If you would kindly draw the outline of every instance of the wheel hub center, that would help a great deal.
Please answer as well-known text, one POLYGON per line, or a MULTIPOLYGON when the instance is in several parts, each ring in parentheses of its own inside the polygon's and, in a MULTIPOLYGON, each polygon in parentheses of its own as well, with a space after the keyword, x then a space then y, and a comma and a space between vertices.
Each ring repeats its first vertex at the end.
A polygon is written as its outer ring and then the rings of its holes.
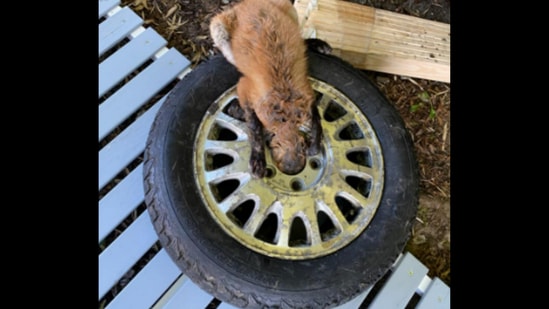
MULTIPOLYGON (((307 157, 306 164, 302 171, 294 175, 289 175, 284 173, 275 166, 270 155, 266 155, 267 171, 267 176, 263 178, 266 183, 277 191, 292 194, 306 194, 307 191, 319 183, 326 169, 328 159, 323 148, 317 155, 307 157)), ((265 153, 269 153, 268 148, 265 153)))

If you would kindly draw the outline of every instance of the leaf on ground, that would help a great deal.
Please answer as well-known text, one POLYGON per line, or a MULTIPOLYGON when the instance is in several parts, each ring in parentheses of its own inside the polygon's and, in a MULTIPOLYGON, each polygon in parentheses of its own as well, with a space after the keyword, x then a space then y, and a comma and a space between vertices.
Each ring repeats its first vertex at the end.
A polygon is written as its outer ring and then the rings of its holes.
POLYGON ((429 103, 430 101, 430 96, 427 91, 424 91, 419 94, 418 93, 418 97, 422 102, 429 103))
POLYGON ((411 105, 410 110, 412 113, 417 111, 423 104, 420 101, 419 103, 413 104, 411 105))

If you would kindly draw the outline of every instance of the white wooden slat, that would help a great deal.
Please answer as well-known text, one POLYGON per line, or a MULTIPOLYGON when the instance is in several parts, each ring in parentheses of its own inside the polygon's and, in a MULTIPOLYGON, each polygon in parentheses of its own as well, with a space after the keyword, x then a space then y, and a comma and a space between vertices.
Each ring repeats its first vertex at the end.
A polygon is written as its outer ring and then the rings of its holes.
POLYGON ((153 57, 153 55, 166 45, 167 41, 151 28, 148 28, 117 51, 99 64, 98 87, 98 97, 102 96, 109 90, 140 66, 153 57))
POLYGON ((145 252, 151 248, 158 238, 156 233, 153 228, 148 212, 143 212, 131 225, 124 230, 125 231, 99 255, 99 299, 101 299, 124 274, 142 257, 145 252))
POLYGON ((113 140, 99 151, 99 168, 98 172, 99 190, 100 190, 132 161, 144 150, 146 141, 151 125, 158 110, 165 100, 167 95, 157 102, 135 121, 122 132, 113 140))
POLYGON ((99 140, 101 140, 141 106, 177 77, 190 63, 187 59, 176 50, 172 48, 151 64, 126 84, 99 106, 99 140))
POLYGON ((423 295, 430 284, 431 284, 432 280, 428 275, 424 276, 424 277, 416 290, 416 293, 420 295, 423 295))
POLYGON ((186 308, 206 308, 207 306, 214 298, 191 281, 188 277, 183 276, 178 279, 178 283, 173 285, 167 293, 171 293, 160 299, 153 309, 178 309, 183 307, 186 308), (176 291, 171 291, 173 287, 176 291))
POLYGON ((427 289, 419 302, 416 307, 416 309, 450 309, 450 289, 443 281, 436 277, 435 277, 427 289))
POLYGON ((406 253, 403 257, 398 265, 382 288, 373 300, 369 308, 382 309, 389 309, 405 308, 407 304, 415 292, 417 288, 428 271, 429 270, 410 253, 406 253))
POLYGON ((120 0, 99 0, 98 12, 99 12, 98 18, 100 18, 104 16, 111 10, 115 7, 120 4, 120 0))
MULTIPOLYGON (((164 249, 161 249, 151 260, 106 307, 109 309, 125 309, 129 308, 134 309, 147 309, 151 307, 164 292, 181 274, 181 272, 176 265, 170 258, 164 249)), ((179 308, 185 308, 194 309, 195 307, 180 306, 179 308)))
POLYGON ((143 20, 128 7, 124 7, 114 15, 108 18, 99 25, 99 56, 126 37, 139 26, 143 24, 143 20))
POLYGON ((140 164, 105 196, 99 201, 98 231, 99 241, 100 242, 110 233, 140 204, 144 201, 143 178, 143 164, 140 164))
POLYGON ((165 292, 158 300, 151 309, 160 309, 165 307, 167 303, 169 303, 172 298, 179 290, 184 283, 191 280, 188 277, 183 274, 181 274, 174 282, 165 292))

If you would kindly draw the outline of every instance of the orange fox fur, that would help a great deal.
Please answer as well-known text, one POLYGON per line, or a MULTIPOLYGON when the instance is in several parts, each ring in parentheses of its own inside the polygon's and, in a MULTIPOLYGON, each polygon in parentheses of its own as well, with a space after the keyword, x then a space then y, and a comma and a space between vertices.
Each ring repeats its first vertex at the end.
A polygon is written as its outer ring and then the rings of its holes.
POLYGON ((251 136, 252 150, 251 166, 254 176, 265 177, 265 165, 263 147, 262 126, 266 130, 270 140, 269 144, 274 162, 278 169, 287 174, 297 174, 305 167, 307 155, 313 155, 319 152, 320 124, 316 118, 315 95, 308 80, 306 51, 307 47, 300 33, 297 17, 297 12, 289 0, 244 0, 212 18, 210 25, 210 31, 214 42, 228 61, 234 65, 242 74, 237 86, 237 92, 251 136))

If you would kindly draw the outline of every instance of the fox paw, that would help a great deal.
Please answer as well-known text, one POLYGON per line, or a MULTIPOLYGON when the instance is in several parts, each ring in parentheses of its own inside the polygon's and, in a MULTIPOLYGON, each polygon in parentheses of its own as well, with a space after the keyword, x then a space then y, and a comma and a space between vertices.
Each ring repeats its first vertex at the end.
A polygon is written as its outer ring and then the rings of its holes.
POLYGON ((309 156, 313 156, 317 155, 320 151, 321 148, 320 141, 316 141, 312 143, 307 150, 307 155, 309 156))
POLYGON ((266 162, 263 154, 255 152, 252 152, 252 154, 250 160, 250 168, 252 172, 252 176, 255 178, 262 178, 266 176, 267 172, 266 166, 266 162))
POLYGON ((241 121, 245 121, 245 115, 244 111, 240 106, 238 102, 234 102, 234 100, 229 106, 227 110, 227 112, 229 115, 230 116, 241 121))
POLYGON ((332 51, 332 47, 326 42, 320 39, 310 38, 305 40, 308 49, 319 53, 329 55, 332 51))

